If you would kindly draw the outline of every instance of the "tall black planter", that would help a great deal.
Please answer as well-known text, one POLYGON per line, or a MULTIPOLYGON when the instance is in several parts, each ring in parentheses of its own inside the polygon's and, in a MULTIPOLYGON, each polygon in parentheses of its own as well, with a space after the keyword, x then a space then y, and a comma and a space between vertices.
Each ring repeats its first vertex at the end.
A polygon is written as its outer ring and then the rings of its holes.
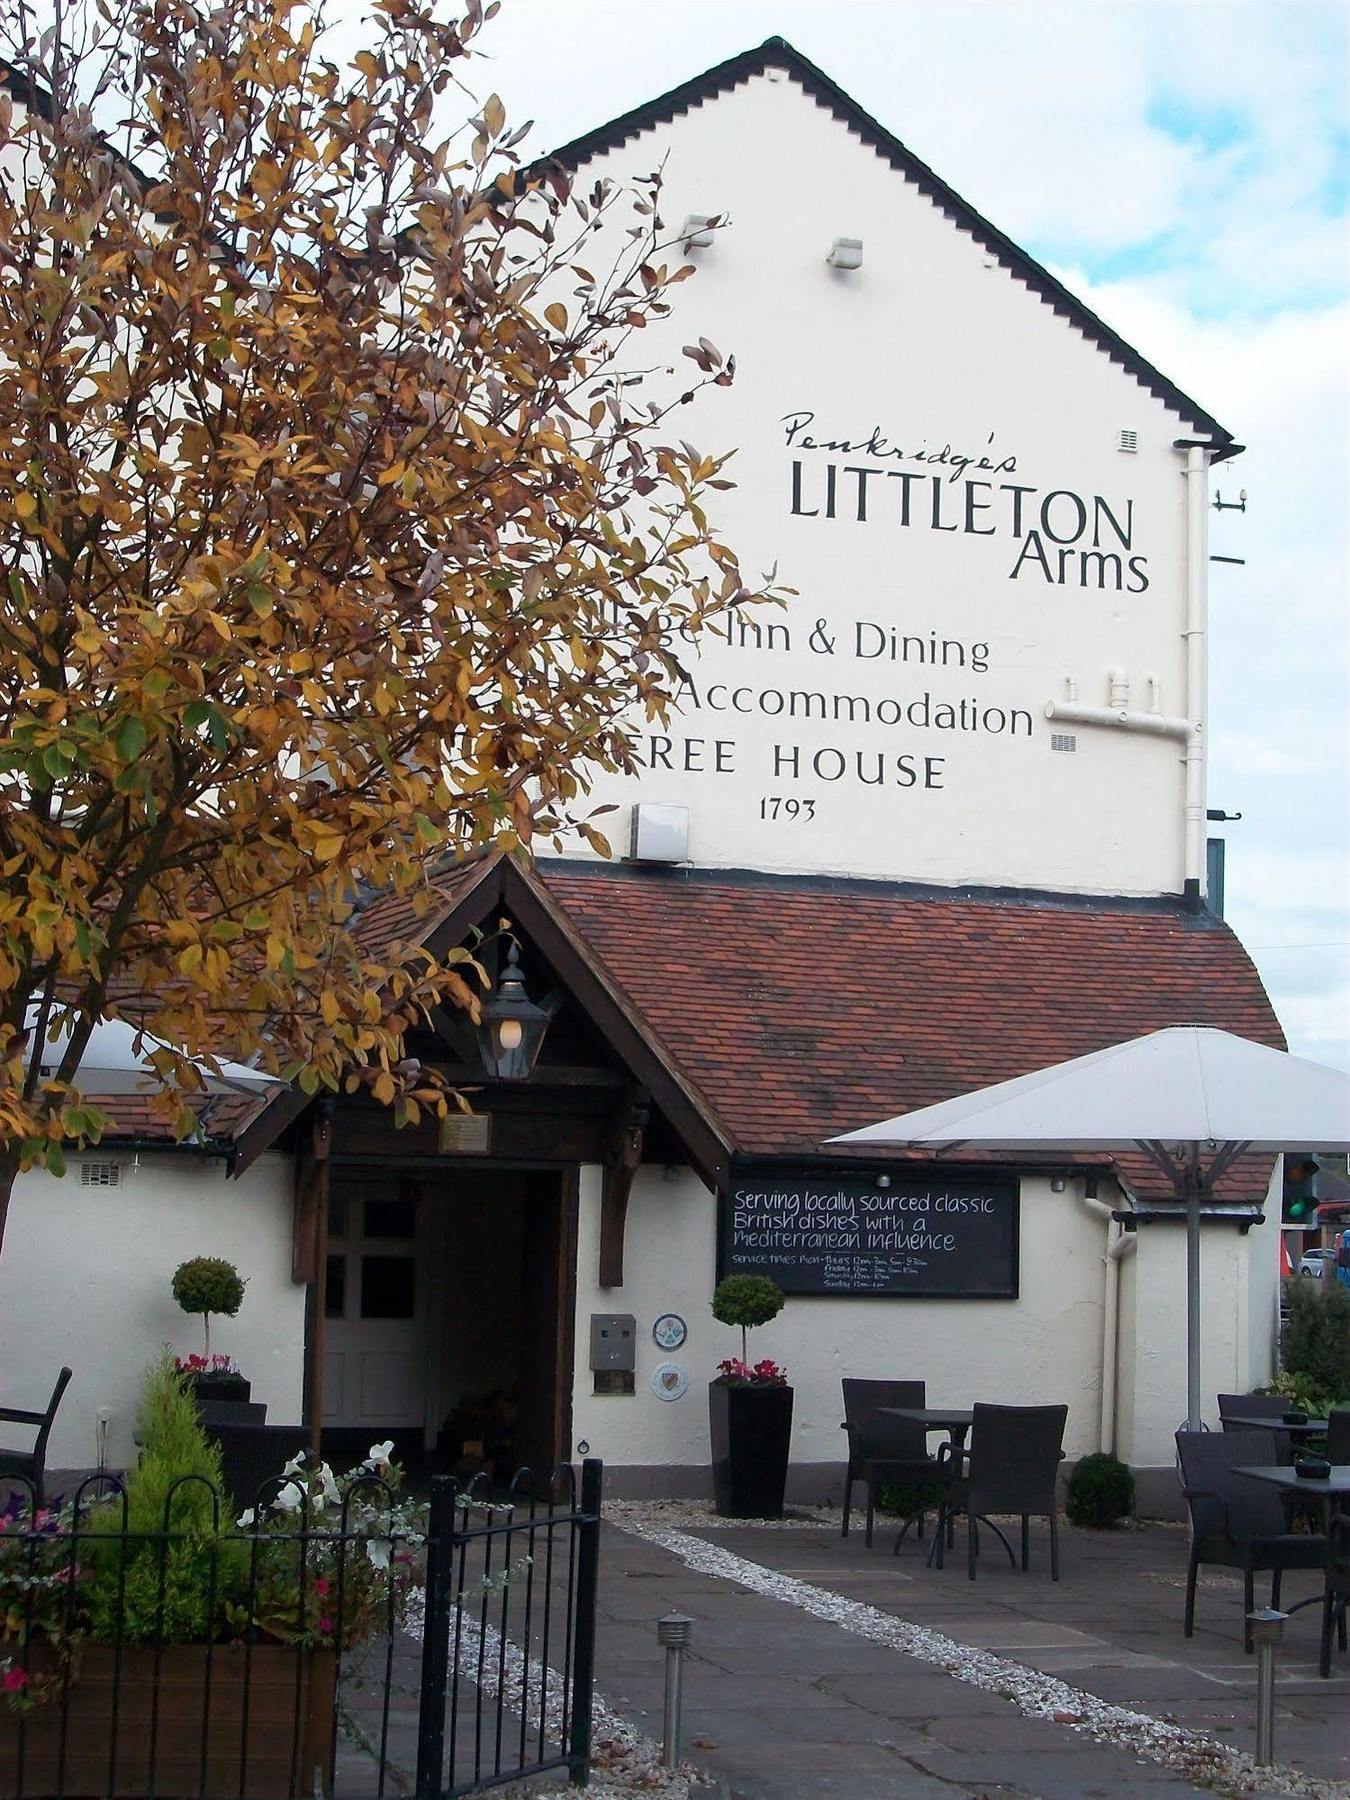
POLYGON ((789 1452, 794 1390, 784 1385, 736 1386, 713 1382, 709 1389, 710 1422, 715 1508, 719 1515, 743 1518, 781 1517, 789 1452))

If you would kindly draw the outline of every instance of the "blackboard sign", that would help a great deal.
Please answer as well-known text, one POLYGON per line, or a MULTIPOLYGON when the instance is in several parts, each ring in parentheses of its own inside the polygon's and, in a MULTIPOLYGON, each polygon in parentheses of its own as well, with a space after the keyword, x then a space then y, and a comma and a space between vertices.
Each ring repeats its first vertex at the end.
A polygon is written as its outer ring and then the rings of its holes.
POLYGON ((877 1177, 874 1173, 795 1170, 735 1174, 721 1198, 719 1273, 754 1273, 770 1276, 787 1294, 1015 1298, 1018 1290, 1018 1184, 1015 1179, 967 1174, 877 1177))

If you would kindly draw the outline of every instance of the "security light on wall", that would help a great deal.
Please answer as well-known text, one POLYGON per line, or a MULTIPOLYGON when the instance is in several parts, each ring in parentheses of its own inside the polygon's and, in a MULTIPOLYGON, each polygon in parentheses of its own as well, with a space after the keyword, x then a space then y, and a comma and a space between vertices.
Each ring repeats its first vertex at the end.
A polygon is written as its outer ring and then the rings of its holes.
POLYGON ((827 257, 828 265, 841 270, 857 270, 862 266, 863 254, 863 241, 858 238, 839 237, 834 240, 827 257))
POLYGON ((691 214, 686 217, 680 233, 686 251, 698 248, 706 248, 713 243, 715 234, 714 225, 715 215, 699 215, 691 214))

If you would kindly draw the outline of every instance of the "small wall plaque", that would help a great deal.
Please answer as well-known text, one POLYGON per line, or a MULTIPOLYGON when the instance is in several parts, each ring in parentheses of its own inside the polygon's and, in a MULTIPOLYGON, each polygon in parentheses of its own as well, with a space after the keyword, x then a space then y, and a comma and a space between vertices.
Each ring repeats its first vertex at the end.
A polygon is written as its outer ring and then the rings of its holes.
POLYGON ((659 1348, 668 1352, 676 1350, 684 1344, 687 1338, 687 1326, 682 1317, 673 1313, 666 1313, 657 1318, 652 1329, 654 1341, 659 1348))
POLYGON ((663 1362, 656 1367, 652 1374, 651 1383, 652 1390, 658 1399, 669 1402, 681 1399, 688 1390, 688 1376, 680 1366, 672 1362, 663 1362))
POLYGON ((484 1155, 489 1153, 491 1114, 468 1114, 452 1112, 440 1121, 438 1139, 439 1151, 444 1154, 471 1154, 484 1155))

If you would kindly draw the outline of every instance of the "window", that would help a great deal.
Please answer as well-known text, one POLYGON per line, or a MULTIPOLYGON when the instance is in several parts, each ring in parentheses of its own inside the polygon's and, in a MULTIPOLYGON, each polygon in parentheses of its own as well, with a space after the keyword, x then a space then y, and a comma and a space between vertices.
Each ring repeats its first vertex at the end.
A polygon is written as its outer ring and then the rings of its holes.
POLYGON ((415 1195, 401 1195, 396 1198, 367 1199, 364 1203, 364 1235, 368 1239, 412 1240, 416 1235, 416 1204, 415 1195))
POLYGON ((411 1256, 389 1255, 362 1255, 361 1260, 361 1286, 360 1315, 362 1319, 413 1319, 415 1312, 415 1262, 411 1256))
POLYGON ((340 1253, 327 1256, 325 1295, 325 1317, 341 1319, 345 1316, 346 1294, 346 1256, 340 1253))

